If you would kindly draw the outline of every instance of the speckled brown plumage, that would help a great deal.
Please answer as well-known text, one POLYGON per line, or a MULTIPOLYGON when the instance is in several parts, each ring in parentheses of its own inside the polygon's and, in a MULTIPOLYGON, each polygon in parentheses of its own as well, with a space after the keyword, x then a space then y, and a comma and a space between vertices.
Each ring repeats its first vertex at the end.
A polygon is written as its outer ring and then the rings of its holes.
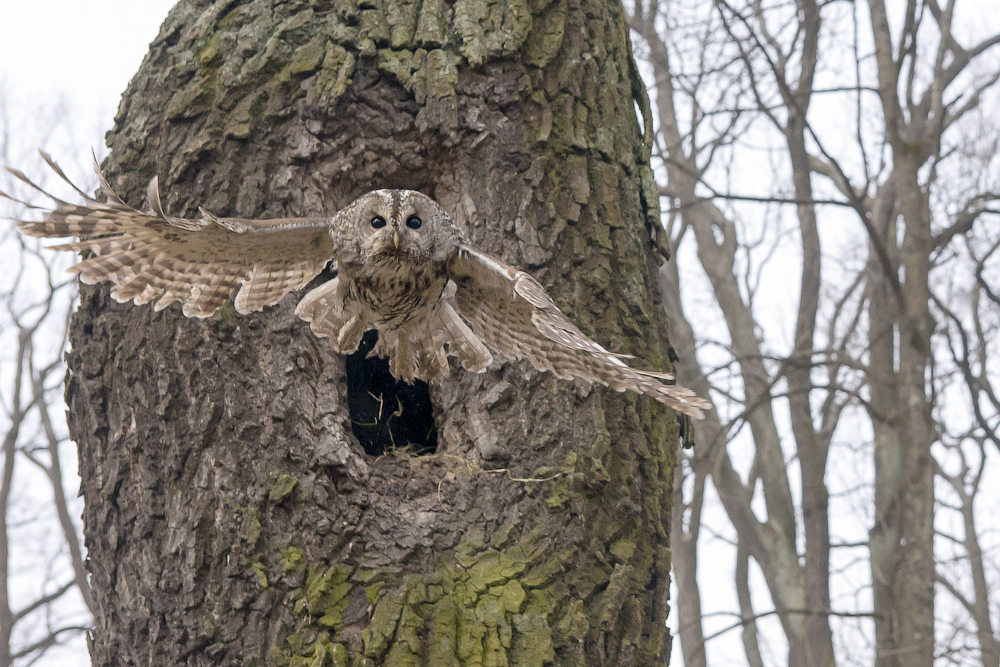
MULTIPOLYGON (((599 382, 617 390, 641 392, 698 419, 709 404, 686 388, 664 383, 670 375, 636 370, 582 333, 555 305, 535 278, 469 246, 445 211, 428 196, 409 190, 381 190, 368 193, 331 217, 258 220, 217 217, 203 211, 200 219, 174 218, 163 211, 155 178, 149 185, 145 212, 127 206, 100 176, 107 203, 98 202, 77 189, 86 202, 78 206, 50 196, 57 204, 42 221, 16 221, 23 233, 43 237, 93 237, 54 247, 61 250, 88 250, 95 254, 72 268, 85 283, 113 282, 112 296, 120 302, 153 303, 157 311, 179 301, 185 316, 209 317, 232 296, 237 312, 248 313, 276 303, 286 294, 303 288, 333 259, 339 275, 304 295, 295 311, 318 336, 329 337, 335 349, 344 354, 355 352, 366 329, 378 329, 380 337, 373 353, 388 357, 393 375, 407 381, 420 378, 440 383, 449 373, 448 356, 455 356, 464 368, 481 373, 493 360, 488 347, 511 359, 523 359, 564 379, 578 378, 599 382)), ((62 170, 43 152, 45 161, 65 180, 62 170)), ((15 176, 36 188, 20 171, 9 169, 15 176)))

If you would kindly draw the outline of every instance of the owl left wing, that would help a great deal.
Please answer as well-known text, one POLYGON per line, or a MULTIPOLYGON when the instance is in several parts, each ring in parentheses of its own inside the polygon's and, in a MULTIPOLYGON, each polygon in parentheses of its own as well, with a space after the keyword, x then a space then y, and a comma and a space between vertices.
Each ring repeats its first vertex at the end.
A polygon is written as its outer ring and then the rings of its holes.
POLYGON ((35 237, 90 237, 50 248, 56 250, 91 251, 95 255, 70 268, 84 283, 92 284, 107 280, 114 284, 111 294, 118 302, 134 301, 137 305, 152 302, 158 311, 179 300, 185 316, 209 317, 236 293, 235 309, 242 314, 277 303, 286 293, 305 287, 333 257, 333 242, 329 230, 331 217, 258 220, 216 217, 203 211, 200 219, 177 218, 164 214, 155 177, 147 190, 147 212, 127 206, 96 169, 108 202, 101 203, 74 186, 48 154, 41 154, 50 167, 85 199, 84 205, 71 204, 48 194, 18 170, 7 168, 13 175, 52 199, 56 206, 40 221, 14 221, 21 231, 35 237))
POLYGON ((620 356, 612 353, 585 335, 555 305, 544 289, 533 277, 467 245, 460 244, 452 269, 451 277, 457 287, 455 297, 459 311, 486 345, 513 359, 526 358, 538 369, 551 371, 562 379, 580 378, 601 383, 619 391, 629 390, 647 394, 678 411, 700 420, 710 404, 686 388, 660 382, 673 377, 666 374, 640 371, 629 367, 620 356))

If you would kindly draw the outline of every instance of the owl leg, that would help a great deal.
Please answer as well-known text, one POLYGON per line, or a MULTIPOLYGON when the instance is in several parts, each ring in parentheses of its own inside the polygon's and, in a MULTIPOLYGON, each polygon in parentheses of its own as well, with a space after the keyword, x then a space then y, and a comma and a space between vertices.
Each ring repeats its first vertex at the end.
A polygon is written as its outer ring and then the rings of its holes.
POLYGON ((448 363, 443 351, 438 343, 436 350, 434 341, 425 335, 423 328, 414 332, 409 326, 396 329, 380 330, 378 341, 367 356, 387 358, 390 372, 395 378, 411 383, 417 378, 430 382, 439 382, 448 375, 448 363))
POLYGON ((417 372, 416 354, 409 336, 401 331, 397 338, 395 348, 389 350, 389 368, 392 375, 398 379, 412 384, 416 376, 417 372))

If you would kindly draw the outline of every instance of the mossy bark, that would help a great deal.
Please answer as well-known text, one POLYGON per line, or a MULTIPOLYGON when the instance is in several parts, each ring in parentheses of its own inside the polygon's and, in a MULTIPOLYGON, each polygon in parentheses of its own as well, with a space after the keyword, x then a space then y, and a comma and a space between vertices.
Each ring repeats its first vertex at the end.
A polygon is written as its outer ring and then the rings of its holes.
MULTIPOLYGON (((293 316, 293 297, 263 313, 239 317, 230 308, 205 321, 113 302, 101 288, 85 290, 73 325, 68 396, 72 434, 80 445, 86 528, 96 607, 92 652, 94 665, 649 665, 666 663, 671 485, 678 426, 672 413, 646 398, 558 380, 521 363, 498 363, 482 376, 460 372, 432 392, 440 446, 436 455, 367 457, 349 431, 343 360, 293 316)), ((200 205, 215 213, 262 217, 330 213, 365 191, 386 186, 420 189, 440 201, 474 243, 535 274, 584 331, 647 368, 668 368, 666 327, 652 275, 657 260, 650 235, 660 217, 633 99, 637 91, 621 6, 601 0, 488 0, 222 1, 183 1, 171 13, 121 103, 106 167, 111 183, 136 204, 149 178, 158 174, 167 210, 192 216, 200 205)))

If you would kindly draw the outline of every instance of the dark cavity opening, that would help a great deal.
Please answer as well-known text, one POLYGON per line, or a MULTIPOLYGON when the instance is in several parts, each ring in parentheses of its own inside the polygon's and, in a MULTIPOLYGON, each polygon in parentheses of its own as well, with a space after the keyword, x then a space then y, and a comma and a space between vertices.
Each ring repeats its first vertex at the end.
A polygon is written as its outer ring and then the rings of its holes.
POLYGON ((364 335, 358 350, 346 358, 346 370, 348 386, 348 405, 353 432, 369 455, 375 456, 398 449, 409 449, 412 453, 420 455, 433 454, 437 446, 437 432, 427 383, 417 379, 412 385, 395 379, 390 373, 387 359, 378 357, 367 358, 367 354, 373 349, 378 340, 378 331, 369 329, 364 335))

